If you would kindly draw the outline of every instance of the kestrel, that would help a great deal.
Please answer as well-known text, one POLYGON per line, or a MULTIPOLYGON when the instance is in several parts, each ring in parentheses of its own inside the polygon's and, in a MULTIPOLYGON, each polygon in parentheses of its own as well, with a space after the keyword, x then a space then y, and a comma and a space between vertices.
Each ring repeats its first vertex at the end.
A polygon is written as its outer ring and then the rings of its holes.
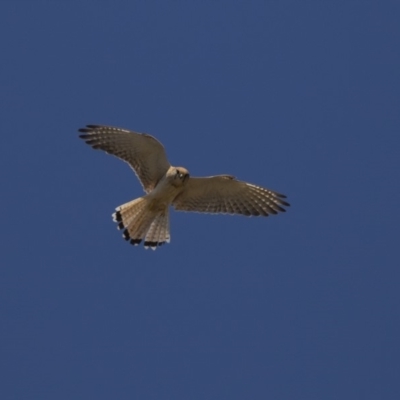
POLYGON ((287 196, 249 183, 236 180, 234 176, 228 175, 220 175, 208 177, 190 177, 188 169, 171 166, 167 159, 166 153, 162 144, 151 135, 108 126, 94 125, 88 125, 78 131, 84 133, 79 136, 95 149, 100 149, 119 158, 128 163, 135 172, 144 188, 146 195, 117 207, 112 219, 118 224, 118 229, 123 230, 123 237, 132 244, 137 245, 143 241, 146 249, 150 247, 154 250, 165 243, 170 242, 169 221, 169 206, 172 205, 176 210, 208 213, 239 214, 247 216, 266 216, 286 211, 282 206, 290 206, 287 202, 283 200, 287 196))

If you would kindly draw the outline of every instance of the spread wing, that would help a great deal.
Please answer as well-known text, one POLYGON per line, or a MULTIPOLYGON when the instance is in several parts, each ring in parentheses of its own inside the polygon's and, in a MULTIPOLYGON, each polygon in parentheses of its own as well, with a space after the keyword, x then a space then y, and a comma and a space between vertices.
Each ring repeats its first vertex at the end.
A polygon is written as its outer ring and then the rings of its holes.
POLYGON ((189 178, 182 193, 174 200, 173 205, 176 210, 201 212, 210 213, 221 213, 250 215, 257 216, 259 215, 266 216, 286 211, 282 206, 289 206, 289 203, 283 200, 286 196, 270 190, 248 183, 236 180, 233 176, 225 175, 197 178, 189 178))
POLYGON ((80 138, 84 139, 86 143, 90 145, 95 149, 100 149, 121 159, 126 162, 132 167, 147 193, 154 189, 159 180, 165 175, 170 166, 163 145, 156 139, 150 135, 143 133, 139 133, 113 127, 96 125, 88 125, 84 128, 78 130, 83 133, 80 138))

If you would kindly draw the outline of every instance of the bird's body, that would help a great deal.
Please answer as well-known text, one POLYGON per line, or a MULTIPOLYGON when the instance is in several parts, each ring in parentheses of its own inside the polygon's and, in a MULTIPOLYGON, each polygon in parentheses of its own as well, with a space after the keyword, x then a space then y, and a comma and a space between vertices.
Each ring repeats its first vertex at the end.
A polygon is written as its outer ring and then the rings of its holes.
POLYGON ((172 205, 176 210, 201 212, 266 216, 286 211, 282 206, 290 206, 287 202, 283 200, 286 196, 278 193, 249 183, 238 181, 231 175, 224 175, 197 178, 189 176, 189 171, 182 167, 174 167, 169 164, 162 144, 153 137, 149 135, 112 127, 95 125, 89 125, 78 130, 84 134, 79 136, 95 149, 100 149, 112 154, 125 161, 133 168, 144 188, 146 195, 118 207, 113 215, 114 221, 118 223, 118 229, 124 229, 122 236, 136 246, 143 240, 146 248, 150 247, 154 250, 158 246, 170 241, 169 226, 169 206, 172 205))

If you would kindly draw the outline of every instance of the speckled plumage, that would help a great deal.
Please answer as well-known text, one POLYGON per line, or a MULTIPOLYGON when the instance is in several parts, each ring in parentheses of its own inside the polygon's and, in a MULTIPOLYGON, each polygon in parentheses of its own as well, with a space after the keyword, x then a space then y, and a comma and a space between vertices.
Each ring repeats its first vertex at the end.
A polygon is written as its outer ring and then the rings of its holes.
POLYGON ((237 180, 232 175, 223 175, 208 177, 190 177, 188 171, 182 167, 174 167, 169 164, 163 145, 151 135, 134 132, 118 128, 98 125, 88 125, 84 128, 79 129, 81 138, 95 149, 100 149, 121 159, 126 162, 132 167, 143 186, 146 195, 123 205, 117 208, 113 216, 114 221, 118 223, 118 229, 123 229, 123 237, 132 244, 137 245, 144 240, 145 247, 155 249, 165 243, 170 241, 169 226, 169 206, 172 205, 176 210, 206 213, 240 214, 248 216, 266 216, 286 211, 282 206, 290 206, 284 199, 284 195, 255 185, 237 180))

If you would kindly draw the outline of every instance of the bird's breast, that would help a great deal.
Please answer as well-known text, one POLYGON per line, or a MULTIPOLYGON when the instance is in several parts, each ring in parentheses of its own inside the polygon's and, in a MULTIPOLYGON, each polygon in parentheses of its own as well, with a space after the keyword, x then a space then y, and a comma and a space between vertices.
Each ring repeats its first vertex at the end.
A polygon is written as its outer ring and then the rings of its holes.
POLYGON ((149 202, 149 207, 155 211, 159 211, 164 208, 169 206, 176 197, 183 190, 182 186, 178 187, 174 186, 167 180, 162 180, 155 188, 154 190, 147 195, 149 202))

